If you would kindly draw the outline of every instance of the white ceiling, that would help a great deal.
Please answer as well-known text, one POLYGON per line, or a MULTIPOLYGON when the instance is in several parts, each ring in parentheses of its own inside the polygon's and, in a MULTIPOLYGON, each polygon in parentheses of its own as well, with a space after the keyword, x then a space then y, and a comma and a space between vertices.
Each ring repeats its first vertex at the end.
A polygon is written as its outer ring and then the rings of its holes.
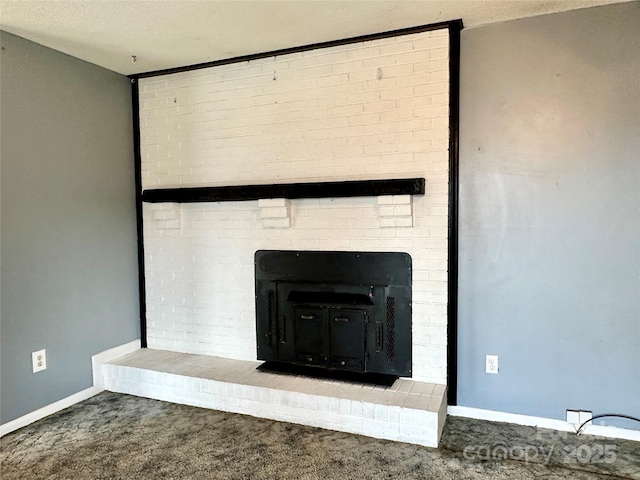
POLYGON ((177 0, 0 0, 0 25, 3 30, 123 74, 132 74, 263 52, 462 18, 465 28, 512 19, 618 2, 621 0, 392 0, 360 0, 340 1, 318 0, 261 1, 177 0))

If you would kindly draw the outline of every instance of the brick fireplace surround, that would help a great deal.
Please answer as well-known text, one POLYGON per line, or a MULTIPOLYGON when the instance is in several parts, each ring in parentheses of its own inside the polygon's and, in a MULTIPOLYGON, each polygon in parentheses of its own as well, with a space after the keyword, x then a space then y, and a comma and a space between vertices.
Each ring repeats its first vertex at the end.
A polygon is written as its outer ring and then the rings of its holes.
POLYGON ((109 390, 436 447, 446 413, 449 130, 449 29, 445 28, 376 39, 139 79, 140 133, 143 189, 384 179, 417 177, 426 179, 426 194, 360 197, 187 203, 147 203, 143 204, 148 348, 104 365, 104 382, 109 390), (256 371, 254 252, 264 250, 407 252, 413 262, 412 343, 412 377, 398 380, 387 388, 289 376, 256 371))

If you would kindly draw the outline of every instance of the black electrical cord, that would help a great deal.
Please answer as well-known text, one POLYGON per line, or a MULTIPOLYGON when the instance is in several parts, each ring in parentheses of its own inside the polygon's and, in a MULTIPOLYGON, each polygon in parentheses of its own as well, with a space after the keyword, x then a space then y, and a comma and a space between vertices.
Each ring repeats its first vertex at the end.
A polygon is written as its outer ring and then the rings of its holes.
POLYGON ((585 425, 593 420, 604 417, 615 417, 627 419, 635 421, 640 422, 640 419, 632 416, 621 414, 598 414, 600 415, 593 416, 588 420, 582 423, 579 427, 576 433, 577 436, 583 434, 582 430, 585 425))

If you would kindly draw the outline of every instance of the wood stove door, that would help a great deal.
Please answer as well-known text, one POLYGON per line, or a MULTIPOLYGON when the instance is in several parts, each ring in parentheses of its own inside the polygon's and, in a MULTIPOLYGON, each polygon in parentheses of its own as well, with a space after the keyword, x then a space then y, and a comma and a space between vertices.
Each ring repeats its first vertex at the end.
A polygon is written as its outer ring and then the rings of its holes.
POLYGON ((365 370, 366 315, 365 310, 340 308, 329 308, 330 350, 330 365, 333 367, 361 371, 365 370))
POLYGON ((329 342, 328 313, 327 309, 321 307, 303 306, 296 306, 293 310, 294 314, 295 360, 299 362, 318 365, 326 365, 329 355, 329 342))

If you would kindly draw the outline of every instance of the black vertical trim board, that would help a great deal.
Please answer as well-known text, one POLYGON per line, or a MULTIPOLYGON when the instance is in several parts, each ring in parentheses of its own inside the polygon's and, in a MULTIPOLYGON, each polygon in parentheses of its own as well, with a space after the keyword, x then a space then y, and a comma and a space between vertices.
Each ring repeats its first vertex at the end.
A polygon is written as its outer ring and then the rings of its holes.
POLYGON ((450 108, 449 126, 450 130, 449 147, 449 193, 448 238, 448 282, 447 365, 448 405, 457 405, 457 353, 458 331, 458 207, 459 185, 459 119, 460 67, 460 32, 463 27, 462 20, 449 23, 450 52, 449 56, 450 88, 449 104, 450 108))
POLYGON ((140 135, 139 85, 137 79, 132 79, 133 136, 134 148, 134 161, 136 215, 137 241, 139 292, 139 305, 141 345, 143 349, 147 347, 146 316, 146 299, 145 266, 143 225, 142 181, 141 168, 140 135))

